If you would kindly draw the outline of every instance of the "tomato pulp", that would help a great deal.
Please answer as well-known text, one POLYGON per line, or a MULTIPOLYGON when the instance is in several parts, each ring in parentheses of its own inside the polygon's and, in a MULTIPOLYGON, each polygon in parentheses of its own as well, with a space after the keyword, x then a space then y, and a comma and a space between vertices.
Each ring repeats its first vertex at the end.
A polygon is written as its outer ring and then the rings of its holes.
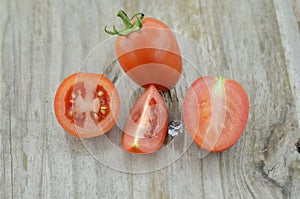
MULTIPOLYGON (((182 71, 182 60, 180 50, 175 36, 168 26, 159 20, 152 18, 143 18, 143 14, 141 18, 136 17, 141 24, 140 29, 129 32, 125 35, 121 34, 117 31, 114 32, 106 31, 110 34, 119 34, 119 35, 115 43, 115 49, 116 55, 121 66, 128 76, 139 85, 146 88, 150 85, 155 85, 157 89, 166 91, 172 89, 176 84, 180 78, 182 71)), ((137 21, 132 24, 130 20, 124 12, 125 11, 120 11, 117 15, 123 19, 126 28, 130 29, 132 25, 136 25, 137 21)))
POLYGON ((76 137, 87 138, 98 136, 107 132, 113 127, 120 112, 120 99, 117 90, 111 81, 103 75, 84 73, 76 73, 66 78, 59 87, 56 93, 54 103, 54 107, 57 120, 66 132, 76 137))
POLYGON ((158 150, 162 146, 167 133, 168 125, 168 114, 167 109, 165 103, 163 99, 156 88, 151 84, 145 91, 138 99, 134 105, 132 109, 129 117, 126 122, 123 132, 122 137, 122 148, 127 151, 134 153, 152 153, 158 150))
POLYGON ((238 141, 243 132, 247 122, 249 111, 249 100, 246 92, 240 84, 234 80, 224 79, 221 77, 206 76, 198 79, 192 84, 185 95, 183 109, 184 107, 184 123, 186 129, 197 145, 206 150, 214 152, 222 151, 230 147, 238 141))

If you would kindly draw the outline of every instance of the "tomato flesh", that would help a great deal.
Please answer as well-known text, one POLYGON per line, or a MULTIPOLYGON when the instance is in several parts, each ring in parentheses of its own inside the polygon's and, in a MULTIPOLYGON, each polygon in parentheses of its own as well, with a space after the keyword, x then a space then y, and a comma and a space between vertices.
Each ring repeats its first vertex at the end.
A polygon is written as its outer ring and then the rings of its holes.
POLYGON ((96 125, 103 120, 104 120, 109 113, 110 112, 109 101, 110 100, 106 90, 101 86, 97 85, 95 92, 90 101, 94 104, 94 106, 93 110, 89 110, 83 111, 81 110, 84 109, 81 105, 81 101, 84 101, 86 97, 86 90, 83 82, 79 82, 81 83, 76 83, 74 86, 70 87, 65 97, 65 116, 69 119, 71 123, 75 123, 78 126, 83 128, 84 127, 84 123, 86 119, 88 113, 93 120, 95 124, 96 125))
POLYGON ((168 115, 166 106, 161 96, 156 88, 151 84, 146 90, 139 98, 134 105, 131 111, 130 116, 127 120, 123 131, 122 140, 122 148, 129 152, 136 153, 152 153, 158 150, 163 144, 166 134, 168 126, 168 120, 167 122, 168 115))
POLYGON ((143 26, 141 30, 133 32, 126 36, 119 36, 115 44, 115 49, 118 60, 121 66, 131 79, 137 83, 137 84, 146 88, 151 85, 155 85, 160 90, 170 90, 175 86, 181 75, 182 71, 182 59, 178 43, 173 33, 167 25, 156 19, 152 18, 143 18, 142 22, 143 26))
POLYGON ((78 73, 70 76, 61 84, 57 91, 55 98, 55 112, 58 121, 65 130, 73 136, 85 138, 94 137, 107 132, 113 127, 118 116, 120 107, 120 101, 118 93, 112 82, 102 75, 83 73, 78 73))
POLYGON ((187 91, 184 100, 184 123, 186 129, 197 145, 208 151, 217 152, 227 149, 236 143, 244 131, 247 122, 249 111, 249 100, 246 92, 240 84, 233 80, 224 79, 220 77, 203 77, 196 80, 187 91))

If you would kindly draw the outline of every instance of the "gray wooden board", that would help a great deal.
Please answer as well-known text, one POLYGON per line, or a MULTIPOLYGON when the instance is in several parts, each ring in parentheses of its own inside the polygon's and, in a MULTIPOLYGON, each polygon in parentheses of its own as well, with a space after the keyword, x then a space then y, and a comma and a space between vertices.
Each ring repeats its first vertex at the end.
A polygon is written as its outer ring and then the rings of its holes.
MULTIPOLYGON (((299 27, 300 0, 294 0, 249 0, 233 1, 202 0, 128 1, 83 1, 1 0, 0 5, 0 75, 1 120, 0 139, 0 198, 189 198, 300 198, 300 155, 296 150, 295 144, 300 136, 299 122, 300 118, 300 63, 299 59, 300 41, 299 27), (125 9, 130 16, 138 10, 166 22, 182 38, 192 39, 198 45, 192 45, 188 39, 180 45, 186 60, 193 59, 190 64, 199 71, 200 75, 187 70, 184 74, 189 82, 201 75, 219 75, 239 81, 248 92, 251 105, 249 119, 244 134, 235 146, 221 153, 211 153, 201 159, 201 150, 194 144, 186 145, 188 149, 175 161, 160 170, 146 173, 138 173, 122 172, 104 164, 94 156, 82 141, 65 134, 55 119, 53 108, 53 97, 58 86, 66 76, 84 69, 81 64, 85 57, 101 42, 110 37, 103 32, 104 25, 121 24, 115 15, 120 8, 125 9)), ((179 89, 165 96, 171 113, 178 114, 178 105, 171 99, 182 99, 184 92, 179 89)), ((157 156, 143 159, 143 164, 135 159, 129 159, 135 164, 127 167, 150 167, 157 156)), ((120 158, 120 164, 129 161, 125 156, 120 158)), ((174 153, 180 145, 174 144, 174 153)))

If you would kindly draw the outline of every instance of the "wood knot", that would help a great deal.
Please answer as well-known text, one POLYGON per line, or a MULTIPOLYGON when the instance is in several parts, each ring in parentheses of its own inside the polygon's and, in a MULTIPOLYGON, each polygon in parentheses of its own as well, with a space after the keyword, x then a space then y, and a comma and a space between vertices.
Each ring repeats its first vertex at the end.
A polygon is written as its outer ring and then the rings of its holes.
POLYGON ((299 137, 298 142, 295 143, 295 145, 297 148, 298 153, 300 153, 300 139, 299 137))

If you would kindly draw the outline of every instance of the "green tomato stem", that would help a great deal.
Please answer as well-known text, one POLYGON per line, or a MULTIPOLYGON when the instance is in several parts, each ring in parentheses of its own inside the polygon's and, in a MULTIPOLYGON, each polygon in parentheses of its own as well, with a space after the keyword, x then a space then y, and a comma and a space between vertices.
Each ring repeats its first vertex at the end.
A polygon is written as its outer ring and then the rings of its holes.
POLYGON ((113 26, 113 31, 107 30, 107 28, 105 25, 105 32, 112 35, 116 35, 125 36, 133 32, 137 31, 141 29, 143 24, 142 25, 142 20, 144 16, 144 14, 142 13, 137 13, 130 19, 127 15, 123 10, 120 10, 117 14, 117 16, 121 18, 125 27, 125 28, 121 30, 117 30, 115 26, 113 26), (136 20, 133 24, 132 21, 135 17, 137 21, 136 20))
POLYGON ((123 22, 123 24, 124 24, 126 28, 132 28, 133 26, 132 22, 131 21, 128 17, 126 13, 122 10, 120 10, 117 14, 117 16, 121 18, 123 22))

